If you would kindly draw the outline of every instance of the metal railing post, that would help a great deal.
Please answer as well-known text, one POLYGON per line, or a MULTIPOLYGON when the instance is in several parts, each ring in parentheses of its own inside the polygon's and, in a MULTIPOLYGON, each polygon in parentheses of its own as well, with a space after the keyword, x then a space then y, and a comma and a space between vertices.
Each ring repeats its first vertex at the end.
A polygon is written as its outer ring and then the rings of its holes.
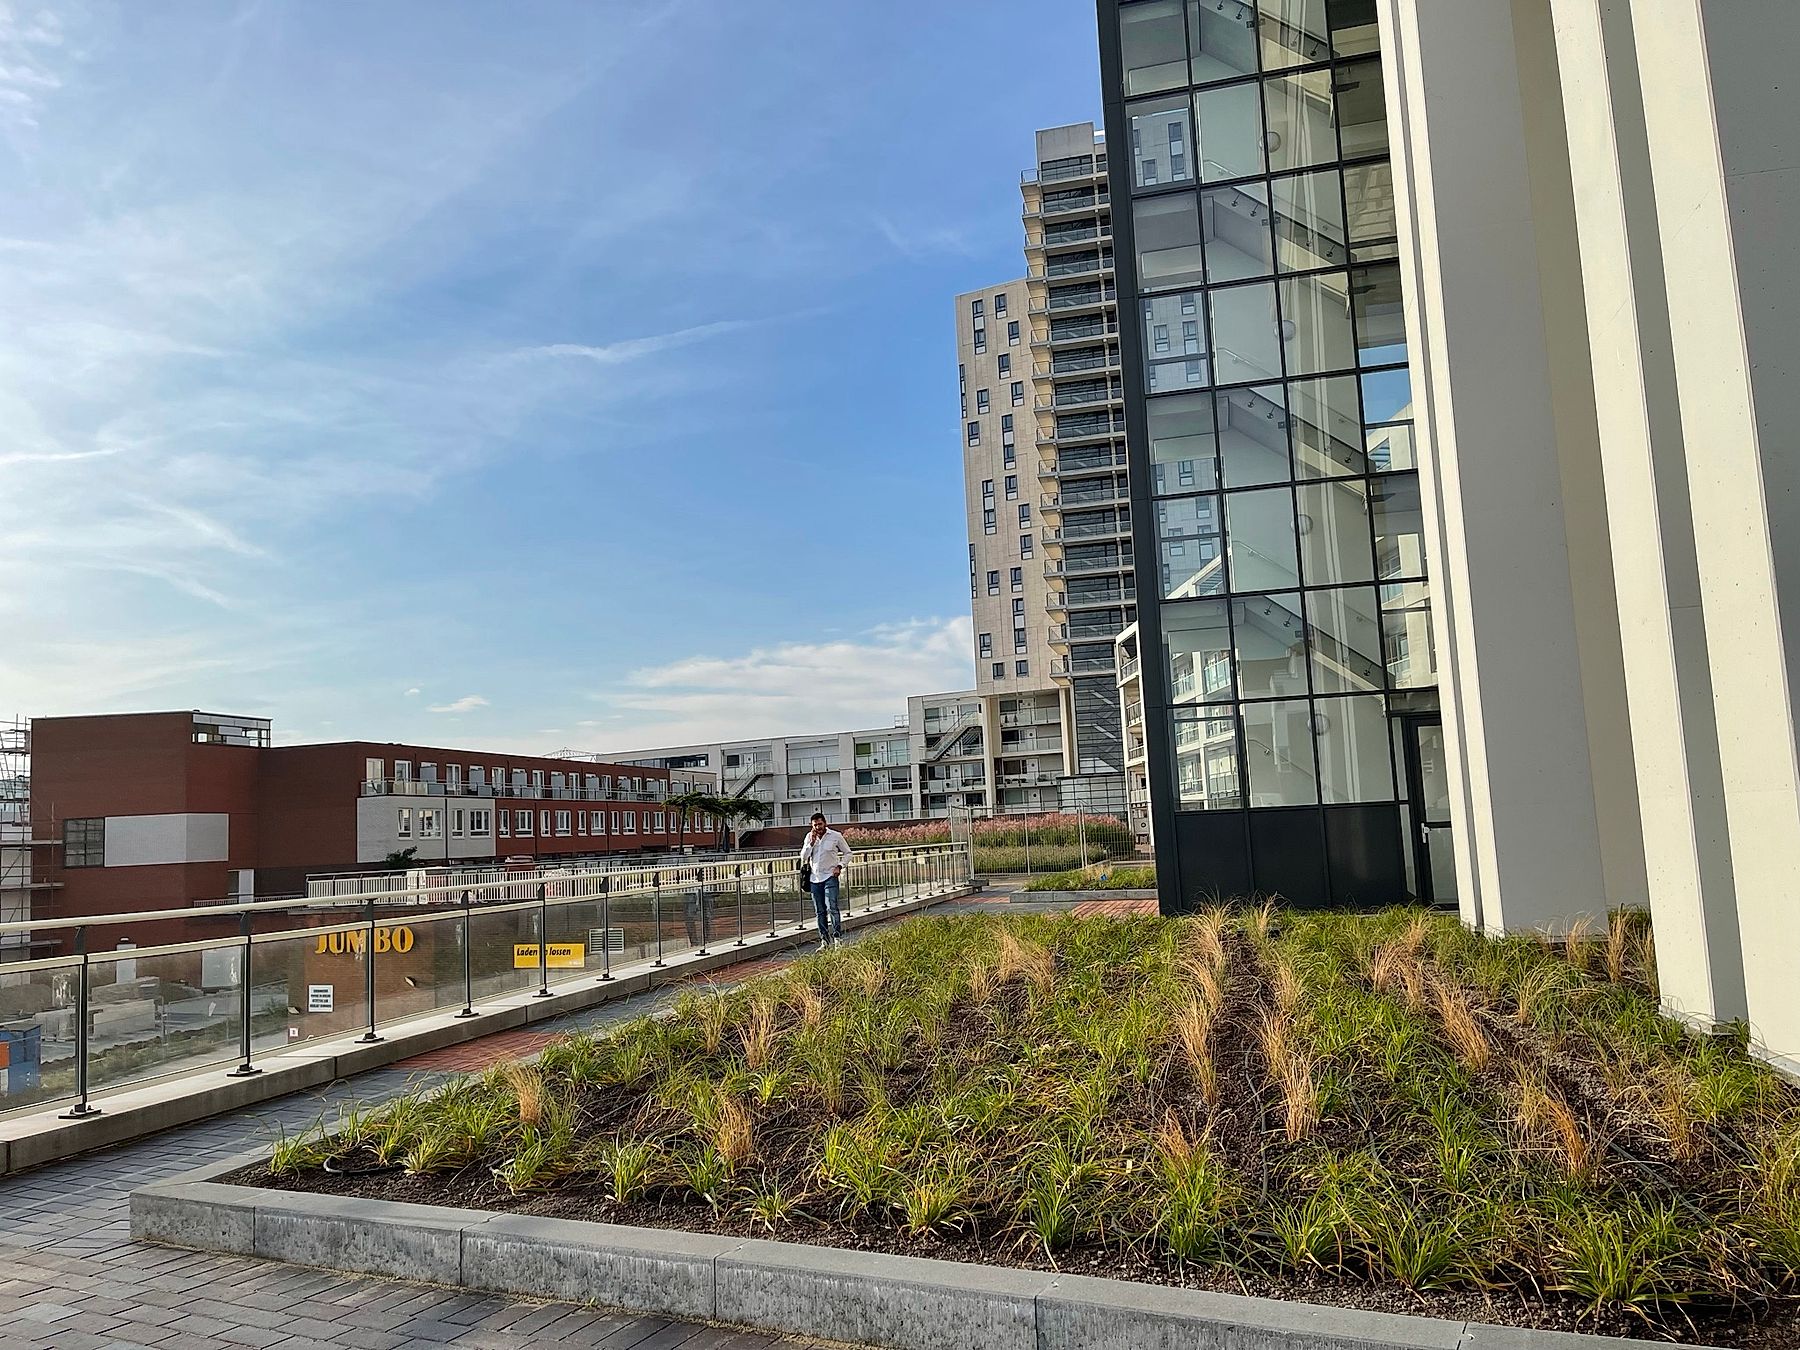
POLYGON ((365 938, 365 995, 368 1013, 368 1030, 358 1039, 358 1043, 377 1043, 384 1039, 376 1031, 377 1024, 375 910, 374 900, 370 898, 365 904, 367 926, 365 938))
POLYGON ((772 859, 765 864, 765 876, 768 883, 769 917, 769 936, 774 937, 777 933, 775 906, 775 886, 774 863, 772 859))
POLYGON ((466 888, 462 894, 462 907, 461 928, 464 982, 465 986, 465 1006, 455 1017, 465 1019, 477 1016, 473 1008, 472 975, 472 891, 466 888))
POLYGON ((662 953, 663 941, 662 936, 660 871, 656 871, 652 876, 653 899, 653 915, 656 932, 656 955, 653 965, 660 968, 664 963, 662 953))
POLYGON ((613 978, 610 969, 610 878, 602 875, 600 882, 602 905, 602 945, 603 969, 600 979, 606 982, 613 978))
POLYGON ((735 877, 734 881, 737 916, 737 938, 734 945, 738 947, 745 947, 744 928, 743 895, 743 866, 740 862, 735 868, 735 877))
POLYGON ((252 1032, 250 998, 252 985, 252 913, 247 910, 240 915, 240 934, 243 940, 241 977, 240 982, 241 1004, 241 1017, 240 1036, 241 1062, 228 1076, 247 1077, 259 1074, 262 1070, 252 1065, 252 1032))
POLYGON ((538 914, 537 918, 538 956, 540 987, 534 997, 545 998, 550 996, 548 985, 548 934, 547 883, 540 883, 538 887, 538 914))
POLYGON ((700 942, 696 955, 706 955, 710 935, 707 913, 707 900, 702 868, 697 867, 694 872, 695 886, 695 904, 700 942))
POLYGON ((61 1118, 68 1119, 80 1119, 99 1114, 101 1110, 89 1104, 89 1046, 90 968, 87 947, 87 926, 81 925, 76 928, 76 952, 81 960, 78 975, 76 1026, 76 1079, 77 1101, 61 1118))

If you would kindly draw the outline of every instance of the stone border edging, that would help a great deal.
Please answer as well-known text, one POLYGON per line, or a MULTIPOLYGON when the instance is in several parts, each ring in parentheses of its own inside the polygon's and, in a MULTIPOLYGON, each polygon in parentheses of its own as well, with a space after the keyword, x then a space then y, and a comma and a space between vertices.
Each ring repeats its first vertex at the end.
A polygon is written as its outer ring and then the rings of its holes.
POLYGON ((625 1312, 719 1322, 770 1332, 910 1350, 1196 1350, 1624 1350, 1665 1344, 1244 1297, 1123 1281, 781 1242, 228 1185, 217 1179, 267 1156, 257 1152, 133 1192, 130 1229, 137 1240, 522 1296, 619 1308, 625 1312))
MULTIPOLYGON (((730 942, 697 956, 692 950, 671 954, 662 968, 636 962, 603 983, 591 971, 551 985, 549 998, 537 998, 535 987, 497 996, 478 1004, 476 1017, 461 1019, 449 1008, 382 1025, 382 1042, 357 1044, 354 1032, 291 1050, 275 1051, 256 1062, 263 1072, 243 1078, 229 1076, 230 1057, 196 1069, 95 1093, 100 1112, 78 1120, 63 1119, 67 1100, 0 1120, 0 1178, 300 1091, 321 1086, 421 1054, 580 1011, 684 979, 815 941, 811 917, 801 929, 790 923, 772 937, 760 930, 740 947, 730 942)), ((974 883, 944 893, 893 901, 884 907, 842 915, 845 931, 854 931, 964 897, 977 889, 974 883)))

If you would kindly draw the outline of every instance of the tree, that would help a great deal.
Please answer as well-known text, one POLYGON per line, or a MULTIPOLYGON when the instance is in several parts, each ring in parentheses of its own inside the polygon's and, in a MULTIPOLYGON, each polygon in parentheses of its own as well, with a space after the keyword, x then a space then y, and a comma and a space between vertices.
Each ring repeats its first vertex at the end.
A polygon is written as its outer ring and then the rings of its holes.
POLYGON ((383 861, 383 866, 392 870, 408 870, 417 865, 416 855, 417 851, 416 847, 410 847, 387 854, 383 861))
MULTIPOLYGON (((713 812, 727 828, 740 824, 759 823, 765 819, 769 810, 769 804, 755 797, 743 794, 715 799, 713 812)), ((730 845, 734 850, 737 845, 736 830, 731 830, 730 845)))
POLYGON ((689 791, 669 796, 664 802, 665 807, 675 817, 676 831, 675 847, 678 852, 684 844, 687 827, 693 816, 708 809, 706 804, 717 800, 703 791, 689 791))

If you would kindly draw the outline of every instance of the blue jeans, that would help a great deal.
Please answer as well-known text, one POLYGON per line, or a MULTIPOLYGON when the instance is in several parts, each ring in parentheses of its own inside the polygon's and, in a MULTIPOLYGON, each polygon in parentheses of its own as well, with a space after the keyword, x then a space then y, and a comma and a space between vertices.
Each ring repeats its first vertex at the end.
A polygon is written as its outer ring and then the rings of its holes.
POLYGON ((841 917, 839 907, 839 877, 832 876, 820 881, 811 881, 810 886, 818 929, 822 941, 842 935, 841 917))

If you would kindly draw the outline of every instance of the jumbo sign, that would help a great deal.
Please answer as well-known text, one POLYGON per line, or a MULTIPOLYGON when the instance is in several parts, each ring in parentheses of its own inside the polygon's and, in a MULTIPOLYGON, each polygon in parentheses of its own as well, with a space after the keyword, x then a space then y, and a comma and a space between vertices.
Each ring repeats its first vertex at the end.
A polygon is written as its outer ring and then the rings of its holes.
MULTIPOLYGON (((360 955, 367 949, 369 934, 364 930, 327 933, 318 938, 315 954, 360 955)), ((390 952, 405 953, 412 949, 415 939, 412 929, 405 926, 378 927, 374 931, 374 949, 377 954, 390 952)))

